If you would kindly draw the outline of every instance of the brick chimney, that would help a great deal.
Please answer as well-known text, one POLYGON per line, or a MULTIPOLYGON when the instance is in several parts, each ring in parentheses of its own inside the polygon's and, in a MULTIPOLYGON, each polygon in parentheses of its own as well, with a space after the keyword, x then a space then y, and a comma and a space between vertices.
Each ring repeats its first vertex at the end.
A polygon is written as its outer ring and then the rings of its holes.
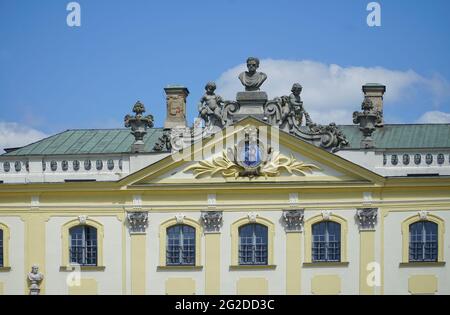
POLYGON ((384 94, 386 91, 386 86, 376 83, 368 83, 364 85, 361 87, 365 97, 369 98, 372 102, 374 106, 375 109, 379 112, 381 117, 381 121, 377 123, 376 127, 381 127, 384 125, 383 112, 383 98, 384 94))
POLYGON ((189 90, 184 86, 172 85, 173 86, 168 86, 164 89, 166 94, 167 110, 167 117, 163 128, 169 129, 176 128, 182 128, 187 126, 186 113, 186 99, 189 94, 189 90))

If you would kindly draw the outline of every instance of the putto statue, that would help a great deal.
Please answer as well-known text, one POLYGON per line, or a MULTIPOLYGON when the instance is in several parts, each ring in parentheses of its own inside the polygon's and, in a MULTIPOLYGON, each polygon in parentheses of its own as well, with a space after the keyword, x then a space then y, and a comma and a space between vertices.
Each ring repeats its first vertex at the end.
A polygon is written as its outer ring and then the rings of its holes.
POLYGON ((221 97, 215 94, 216 86, 215 82, 208 82, 205 87, 205 93, 200 100, 198 105, 199 115, 205 122, 206 127, 212 126, 216 126, 220 128, 224 126, 224 122, 222 117, 223 113, 223 109, 224 103, 221 97))
POLYGON ((284 98, 283 103, 282 113, 281 120, 281 126, 283 127, 287 124, 290 133, 294 133, 294 127, 302 125, 303 117, 305 117, 306 126, 314 125, 309 115, 305 110, 300 95, 302 90, 302 86, 298 83, 294 83, 292 87, 291 92, 292 92, 288 98, 284 98))
POLYGON ((44 278, 43 274, 39 272, 39 268, 38 265, 33 265, 30 273, 28 273, 28 279, 30 283, 30 295, 39 295, 40 291, 40 284, 43 280, 44 278))
POLYGON ((261 72, 257 72, 260 62, 258 58, 252 57, 247 58, 247 65, 248 71, 242 72, 239 76, 240 81, 244 86, 246 91, 258 91, 267 78, 266 74, 261 72))

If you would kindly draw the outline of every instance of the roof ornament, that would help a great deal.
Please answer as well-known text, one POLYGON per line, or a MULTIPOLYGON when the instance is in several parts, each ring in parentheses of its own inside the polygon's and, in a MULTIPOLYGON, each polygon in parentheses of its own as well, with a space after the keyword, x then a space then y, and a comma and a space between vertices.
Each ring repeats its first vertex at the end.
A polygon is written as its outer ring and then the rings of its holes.
MULTIPOLYGON (((334 123, 322 126, 313 122, 309 114, 305 109, 300 95, 303 88, 299 83, 293 83, 290 96, 282 96, 269 100, 266 92, 259 90, 268 77, 265 73, 257 71, 260 64, 259 58, 249 57, 246 64, 248 71, 240 72, 239 79, 246 90, 237 93, 236 100, 228 101, 215 94, 216 84, 210 81, 205 87, 206 92, 201 99, 198 106, 199 116, 205 123, 205 127, 200 134, 195 134, 199 137, 205 138, 248 116, 254 117, 306 141, 330 151, 335 152, 349 144, 341 129, 334 123)), ((197 140, 190 141, 186 138, 183 142, 189 145, 197 140)))
POLYGON ((361 141, 360 148, 366 149, 370 149, 375 147, 374 141, 372 137, 373 132, 376 130, 376 125, 380 120, 380 114, 375 108, 372 101, 369 97, 365 97, 361 107, 363 112, 353 112, 353 122, 360 125, 359 129, 362 131, 364 137, 361 141))
POLYGON ((124 119, 126 129, 131 127, 131 133, 135 137, 135 141, 132 146, 131 151, 134 153, 144 152, 144 143, 143 138, 147 133, 147 129, 153 127, 154 123, 153 124, 154 119, 152 115, 148 115, 144 117, 143 114, 146 110, 144 105, 139 101, 137 101, 133 108, 134 116, 126 115, 124 119))

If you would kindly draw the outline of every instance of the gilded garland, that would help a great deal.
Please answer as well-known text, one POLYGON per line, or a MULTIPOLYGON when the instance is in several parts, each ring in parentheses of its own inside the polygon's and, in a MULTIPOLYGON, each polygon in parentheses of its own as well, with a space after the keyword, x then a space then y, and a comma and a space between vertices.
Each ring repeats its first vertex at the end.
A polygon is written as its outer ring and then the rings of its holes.
POLYGON ((224 177, 257 177, 261 176, 268 177, 275 177, 280 176, 281 172, 285 171, 290 174, 296 174, 304 176, 308 173, 312 173, 313 170, 320 170, 320 168, 315 165, 302 162, 295 159, 292 154, 290 157, 284 155, 279 152, 271 152, 270 148, 267 153, 267 159, 255 167, 246 167, 244 162, 238 159, 238 151, 237 148, 233 149, 224 150, 221 156, 214 158, 210 161, 201 161, 185 169, 184 171, 192 171, 196 179, 204 175, 210 175, 211 177, 217 174, 220 174, 224 177))

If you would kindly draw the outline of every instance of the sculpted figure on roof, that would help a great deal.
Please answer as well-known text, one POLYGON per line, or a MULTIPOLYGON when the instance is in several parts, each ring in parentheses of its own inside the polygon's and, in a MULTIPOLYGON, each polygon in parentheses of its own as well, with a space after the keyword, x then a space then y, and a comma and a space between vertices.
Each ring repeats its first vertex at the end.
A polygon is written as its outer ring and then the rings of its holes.
POLYGON ((246 91, 258 91, 267 78, 266 74, 261 72, 257 72, 260 62, 258 58, 252 57, 247 58, 247 65, 248 71, 242 72, 239 76, 240 81, 244 86, 246 91))

